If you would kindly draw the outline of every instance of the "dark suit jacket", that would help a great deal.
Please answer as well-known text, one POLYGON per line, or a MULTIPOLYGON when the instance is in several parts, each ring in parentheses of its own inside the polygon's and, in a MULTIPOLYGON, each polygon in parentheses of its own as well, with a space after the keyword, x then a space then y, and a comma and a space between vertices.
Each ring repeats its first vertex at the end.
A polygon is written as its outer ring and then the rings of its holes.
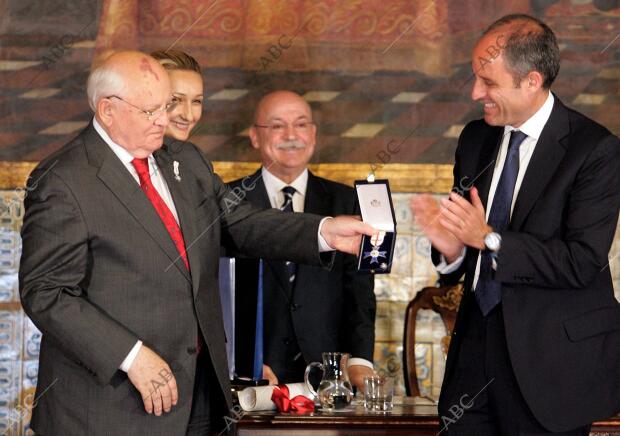
POLYGON ((235 250, 268 257, 278 253, 283 258, 296 258, 301 262, 319 264, 317 233, 320 217, 303 214, 291 216, 275 211, 259 211, 246 202, 239 203, 195 146, 187 143, 164 146, 154 154, 174 200, 187 248, 191 274, 186 270, 166 229, 149 201, 125 167, 90 125, 77 138, 38 165, 31 177, 38 185, 25 200, 26 211, 22 230, 23 250, 20 269, 20 292, 25 311, 43 333, 37 389, 38 402, 33 412, 32 427, 38 433, 53 435, 96 435, 123 434, 184 435, 189 418, 196 363, 196 339, 200 328, 217 377, 224 413, 231 403, 225 348, 225 336, 217 287, 220 237, 223 233, 235 250), (159 417, 145 413, 140 395, 119 367, 138 339, 165 359, 172 369, 178 384, 179 402, 172 412, 159 417), (173 161, 179 162, 181 181, 176 181, 172 173, 173 161))
MULTIPOLYGON (((286 368, 291 368, 291 363, 287 358, 287 342, 296 340, 306 363, 322 360, 321 353, 327 351, 341 351, 372 361, 374 348, 374 326, 376 307, 374 292, 374 279, 371 274, 357 274, 357 260, 355 256, 337 253, 332 269, 328 271, 311 265, 298 264, 294 289, 289 288, 284 262, 265 261, 264 273, 264 362, 271 367, 282 382, 303 381, 303 372, 286 375, 286 368)), ((251 376, 254 340, 258 261, 254 259, 237 259, 236 276, 236 286, 238 298, 236 322, 237 352, 236 364, 238 374, 251 376)), ((356 197, 352 188, 309 174, 304 211, 324 215, 356 214, 356 197)), ((247 198, 253 205, 263 208, 272 208, 259 170, 246 179, 245 186, 255 183, 255 189, 247 191, 247 198)), ((231 187, 242 187, 243 178, 231 183, 231 187)))
MULTIPOLYGON (((620 306, 614 297, 608 257, 617 223, 620 201, 620 141, 605 128, 567 107, 556 97, 551 115, 540 136, 519 191, 508 230, 503 233, 495 277, 502 282, 502 305, 509 356, 520 388, 527 403, 540 423, 553 432, 563 431, 611 416, 620 409, 620 306)), ((504 127, 490 127, 482 119, 467 124, 460 137, 454 170, 454 186, 468 186, 473 180, 486 207, 493 166, 483 171, 497 156, 504 127)), ((448 381, 458 353, 468 351, 460 348, 460 329, 469 305, 477 304, 471 291, 478 251, 468 247, 466 258, 458 271, 442 278, 445 283, 454 283, 465 273, 465 290, 448 355, 444 383, 448 381)), ((451 406, 442 404, 444 410, 451 406)))

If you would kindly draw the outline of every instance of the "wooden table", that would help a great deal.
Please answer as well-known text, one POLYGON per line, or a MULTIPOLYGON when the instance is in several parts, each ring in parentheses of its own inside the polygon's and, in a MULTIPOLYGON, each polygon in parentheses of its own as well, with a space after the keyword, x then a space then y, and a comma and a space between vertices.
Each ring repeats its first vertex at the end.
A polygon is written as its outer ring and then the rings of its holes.
MULTIPOLYGON (((427 401, 409 398, 405 398, 401 404, 395 404, 393 410, 388 413, 371 413, 365 411, 363 405, 358 405, 341 412, 329 412, 317 411, 308 415, 283 414, 272 412, 247 412, 241 416, 237 424, 237 436, 267 436, 276 435, 299 436, 319 436, 364 435, 372 436, 387 435, 422 435, 435 436, 442 429, 436 406, 427 401)), ((620 435, 620 416, 593 424, 591 435, 620 435)))

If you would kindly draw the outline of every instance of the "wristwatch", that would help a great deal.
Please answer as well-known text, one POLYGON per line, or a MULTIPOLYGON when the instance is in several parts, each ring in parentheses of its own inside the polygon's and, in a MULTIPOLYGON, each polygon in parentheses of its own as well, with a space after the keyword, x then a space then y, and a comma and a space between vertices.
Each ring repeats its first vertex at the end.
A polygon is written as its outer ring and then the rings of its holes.
POLYGON ((484 243, 487 249, 492 252, 496 253, 500 250, 501 246, 501 243, 502 239, 500 234, 495 232, 491 232, 486 235, 484 239, 484 243))

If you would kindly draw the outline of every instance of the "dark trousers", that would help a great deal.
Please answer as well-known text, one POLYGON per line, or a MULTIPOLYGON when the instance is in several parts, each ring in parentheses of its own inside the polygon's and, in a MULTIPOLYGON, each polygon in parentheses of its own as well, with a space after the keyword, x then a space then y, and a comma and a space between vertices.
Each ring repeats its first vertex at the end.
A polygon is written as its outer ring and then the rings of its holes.
POLYGON ((207 380, 208 370, 207 366, 211 366, 210 357, 209 359, 207 350, 202 350, 197 357, 196 371, 190 418, 187 430, 187 436, 202 436, 210 434, 211 415, 210 398, 207 380))
POLYGON ((549 432, 537 421, 521 394, 509 357, 505 336, 504 322, 501 304, 484 318, 473 296, 470 292, 463 297, 472 299, 462 308, 468 311, 463 318, 465 326, 457 333, 462 336, 453 371, 444 382, 439 410, 441 431, 441 436, 499 436, 551 435, 574 436, 588 435, 590 425, 567 432, 557 433, 549 432))
POLYGON ((192 436, 223 435, 228 434, 224 430, 224 416, 228 414, 226 407, 226 402, 219 386, 215 372, 212 365, 208 350, 204 346, 197 358, 196 372, 189 423, 187 429, 187 435, 192 436))

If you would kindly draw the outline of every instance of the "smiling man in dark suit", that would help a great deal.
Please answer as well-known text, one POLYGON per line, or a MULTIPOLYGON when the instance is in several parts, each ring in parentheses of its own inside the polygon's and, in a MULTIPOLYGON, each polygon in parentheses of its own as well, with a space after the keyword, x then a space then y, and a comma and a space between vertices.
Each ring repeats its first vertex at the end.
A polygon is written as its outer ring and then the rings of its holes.
POLYGON ((308 214, 291 215, 272 210, 262 211, 238 199, 213 171, 212 166, 192 143, 162 144, 171 92, 167 73, 154 58, 139 52, 118 52, 91 72, 88 82, 89 103, 95 114, 93 122, 66 146, 39 164, 31 176, 39 185, 28 194, 22 231, 23 249, 20 268, 20 291, 24 309, 43 334, 35 405, 31 428, 44 435, 206 435, 215 430, 232 406, 225 347, 225 337, 217 283, 220 237, 225 234, 231 249, 249 254, 319 264, 329 261, 318 254, 332 247, 354 253, 360 244, 359 232, 373 233, 368 226, 350 217, 326 218, 308 214))
POLYGON ((462 131, 455 157, 454 190, 440 208, 430 196, 418 196, 412 202, 413 211, 433 245, 433 259, 445 284, 454 284, 465 274, 465 289, 449 350, 439 407, 444 434, 455 435, 587 435, 592 420, 610 417, 620 409, 620 306, 614 297, 608 257, 617 223, 620 200, 620 140, 603 127, 567 107, 549 90, 560 67, 560 54, 555 36, 549 26, 525 14, 503 17, 487 29, 473 51, 472 64, 474 75, 472 98, 483 105, 484 119, 471 122, 462 131))
MULTIPOLYGON (((373 275, 357 273, 357 260, 355 256, 338 254, 330 272, 311 265, 281 261, 266 261, 264 267, 263 291, 264 323, 263 339, 264 351, 264 377, 275 383, 286 383, 302 381, 306 365, 313 361, 321 361, 321 353, 328 351, 349 352, 352 357, 349 362, 349 375, 353 384, 362 388, 364 376, 373 375, 374 324, 376 307, 373 275)), ((247 198, 253 205, 263 208, 278 208, 291 212, 307 212, 325 215, 358 214, 353 188, 313 175, 307 168, 316 145, 316 129, 309 104, 297 94, 289 91, 276 91, 264 96, 256 108, 254 123, 250 130, 251 145, 261 152, 262 167, 255 173, 230 184, 236 188, 251 184, 255 188, 247 191, 247 198)), ((258 281, 258 260, 237 259, 236 290, 241 297, 237 319, 239 370, 251 367, 251 352, 255 328, 255 305, 258 281)))

